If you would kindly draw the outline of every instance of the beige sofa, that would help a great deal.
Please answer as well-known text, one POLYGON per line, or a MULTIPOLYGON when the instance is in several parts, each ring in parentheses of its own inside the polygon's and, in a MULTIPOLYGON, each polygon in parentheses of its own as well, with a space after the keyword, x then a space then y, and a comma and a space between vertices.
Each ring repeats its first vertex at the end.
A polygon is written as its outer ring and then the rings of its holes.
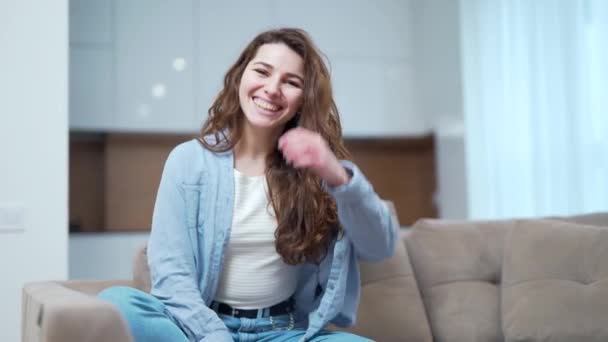
MULTIPOLYGON (((350 331, 381 341, 608 341, 608 228, 608 214, 594 214, 567 218, 473 222, 464 221, 420 220, 412 228, 402 232, 402 239, 393 258, 378 264, 362 263, 362 295, 357 324, 350 331)), ((23 292, 23 341, 67 342, 72 341, 102 341, 127 342, 132 340, 125 325, 115 307, 93 296, 110 285, 129 285, 145 290, 149 289, 149 276, 145 260, 145 249, 135 259, 133 281, 92 281, 42 282, 25 285, 23 292)))

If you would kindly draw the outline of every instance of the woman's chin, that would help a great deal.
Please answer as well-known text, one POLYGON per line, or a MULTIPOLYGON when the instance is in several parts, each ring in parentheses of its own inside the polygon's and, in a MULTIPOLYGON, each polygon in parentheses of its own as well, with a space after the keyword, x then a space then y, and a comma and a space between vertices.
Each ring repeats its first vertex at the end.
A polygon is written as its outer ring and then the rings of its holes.
POLYGON ((278 121, 279 120, 273 120, 266 118, 261 118, 258 117, 254 118, 248 119, 248 121, 251 127, 255 129, 266 130, 271 130, 279 126, 278 121))
POLYGON ((247 120, 251 126, 257 129, 272 129, 277 128, 282 125, 281 116, 277 116, 273 117, 273 116, 264 115, 256 114, 258 115, 247 116, 247 120))

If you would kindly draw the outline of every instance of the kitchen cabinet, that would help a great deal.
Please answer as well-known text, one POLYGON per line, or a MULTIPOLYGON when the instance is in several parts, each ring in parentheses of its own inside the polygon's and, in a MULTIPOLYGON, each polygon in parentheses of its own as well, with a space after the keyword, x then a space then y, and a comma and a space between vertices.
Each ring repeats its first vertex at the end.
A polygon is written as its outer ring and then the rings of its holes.
POLYGON ((69 37, 71 45, 111 45, 113 41, 113 18, 112 14, 114 10, 113 0, 69 0, 69 12, 70 28, 69 37))
POLYGON ((350 0, 291 2, 272 0, 249 1, 235 0, 208 2, 189 0, 162 1, 155 0, 71 0, 71 55, 70 126, 72 130, 115 132, 192 134, 199 130, 213 101, 223 85, 224 75, 248 42, 260 32, 272 28, 289 26, 303 28, 309 33, 329 59, 335 99, 341 114, 345 136, 367 137, 424 135, 430 132, 429 120, 423 115, 419 101, 411 38, 411 1, 393 0, 350 0))
POLYGON ((194 38, 195 16, 192 10, 194 6, 194 0, 130 0, 116 1, 115 22, 116 34, 115 38, 116 106, 116 114, 110 128, 115 131, 176 132, 196 131, 198 127, 194 123, 194 98, 195 86, 193 69, 196 69, 195 48, 198 42, 194 38))
POLYGON ((70 6, 71 11, 70 46, 70 128, 75 131, 139 132, 180 133, 197 131, 200 125, 197 121, 195 94, 199 89, 194 77, 197 66, 198 41, 196 30, 198 19, 193 11, 195 0, 162 1, 158 0, 98 1, 72 0, 70 6))
POLYGON ((71 0, 69 4, 70 31, 69 116, 70 128, 74 130, 89 131, 94 131, 107 128, 114 115, 114 86, 113 23, 113 0, 71 0))
POLYGON ((70 129, 80 131, 92 131, 105 130, 110 128, 115 117, 114 94, 115 83, 113 57, 112 51, 108 49, 73 46, 70 49, 69 100, 69 121, 70 129))

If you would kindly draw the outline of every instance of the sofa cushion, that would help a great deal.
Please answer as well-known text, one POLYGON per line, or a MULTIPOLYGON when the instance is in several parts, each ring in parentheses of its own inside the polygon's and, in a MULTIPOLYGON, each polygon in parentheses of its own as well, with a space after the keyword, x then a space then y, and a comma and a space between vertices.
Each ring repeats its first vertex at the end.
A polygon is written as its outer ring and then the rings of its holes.
POLYGON ((134 257, 133 264, 133 282, 136 288, 145 292, 150 292, 151 288, 151 278, 150 271, 147 260, 147 244, 138 249, 134 257))
POLYGON ((400 240, 393 257, 385 261, 378 263, 360 262, 362 284, 361 299, 357 316, 357 323, 353 327, 346 329, 335 329, 347 331, 367 337, 377 341, 389 342, 414 341, 433 341, 423 304, 403 240, 400 240))
POLYGON ((502 324, 506 341, 575 341, 579 342, 592 341, 608 341, 608 261, 608 229, 560 221, 544 220, 520 221, 506 238, 503 272, 502 324))
POLYGON ((561 221, 565 221, 587 225, 608 227, 608 212, 597 212, 593 213, 580 214, 574 216, 560 217, 555 218, 561 221))
MULTIPOLYGON (((341 329, 379 341, 388 342, 414 341, 421 342, 432 341, 432 336, 426 314, 403 238, 405 232, 401 231, 394 255, 389 259, 379 263, 360 262, 361 280, 361 295, 356 324, 348 329, 341 329)), ((391 201, 384 201, 389 209, 396 226, 399 226, 396 209, 391 201)))
POLYGON ((500 282, 504 237, 510 228, 514 225, 514 221, 479 222, 471 221, 453 221, 430 219, 417 221, 406 238, 407 249, 418 282, 435 341, 503 341, 500 321, 500 282))

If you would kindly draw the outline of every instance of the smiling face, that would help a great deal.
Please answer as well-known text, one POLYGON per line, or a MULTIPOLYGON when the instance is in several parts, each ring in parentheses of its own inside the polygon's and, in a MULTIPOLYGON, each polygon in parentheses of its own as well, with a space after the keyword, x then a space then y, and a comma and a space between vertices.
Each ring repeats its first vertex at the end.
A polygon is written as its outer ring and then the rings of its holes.
POLYGON ((260 46, 255 56, 247 65, 242 75, 239 87, 239 99, 241 108, 244 114, 245 120, 244 124, 256 129, 261 129, 275 133, 282 130, 285 124, 292 118, 302 105, 304 81, 304 63, 302 58, 287 46, 281 43, 273 43, 260 46))

